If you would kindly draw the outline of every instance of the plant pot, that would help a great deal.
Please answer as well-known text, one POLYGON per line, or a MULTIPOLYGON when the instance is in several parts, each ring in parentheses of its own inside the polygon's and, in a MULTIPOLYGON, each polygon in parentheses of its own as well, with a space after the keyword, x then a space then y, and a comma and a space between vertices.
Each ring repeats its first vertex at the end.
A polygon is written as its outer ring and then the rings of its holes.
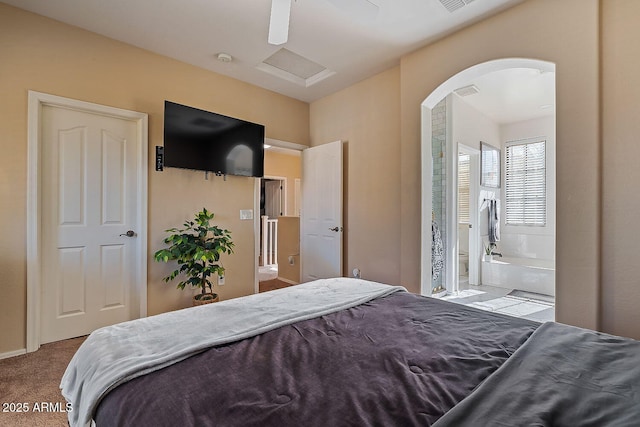
POLYGON ((206 293, 204 294, 199 294, 194 296, 193 299, 193 306, 197 306, 217 302, 219 301, 219 297, 218 294, 214 293, 206 293))

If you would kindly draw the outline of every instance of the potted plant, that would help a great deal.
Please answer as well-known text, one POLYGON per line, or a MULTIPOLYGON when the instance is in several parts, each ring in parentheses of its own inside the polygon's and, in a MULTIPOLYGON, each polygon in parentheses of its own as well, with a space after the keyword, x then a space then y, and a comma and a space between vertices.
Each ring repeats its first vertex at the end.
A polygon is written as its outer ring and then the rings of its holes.
POLYGON ((213 284, 211 279, 216 276, 223 276, 224 268, 219 261, 222 253, 232 254, 234 245, 229 231, 210 224, 215 215, 204 208, 197 213, 194 220, 186 221, 183 229, 172 228, 165 231, 171 234, 163 240, 169 247, 157 251, 154 255, 155 260, 161 262, 177 261, 179 267, 168 276, 163 279, 167 283, 183 273, 187 278, 178 283, 177 288, 184 289, 187 284, 201 288, 201 293, 193 297, 194 306, 219 301, 219 296, 213 292, 213 284))
POLYGON ((491 261, 493 258, 493 250, 498 246, 494 243, 489 242, 487 246, 485 246, 485 260, 487 261, 491 261))

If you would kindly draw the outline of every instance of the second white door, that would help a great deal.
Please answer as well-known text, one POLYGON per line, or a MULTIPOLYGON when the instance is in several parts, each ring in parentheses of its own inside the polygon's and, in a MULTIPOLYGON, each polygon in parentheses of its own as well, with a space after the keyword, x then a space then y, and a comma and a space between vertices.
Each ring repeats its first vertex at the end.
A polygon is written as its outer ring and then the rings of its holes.
POLYGON ((301 262, 302 266, 301 281, 306 282, 322 278, 338 277, 342 276, 342 255, 343 233, 342 223, 343 171, 342 163, 343 145, 341 141, 337 141, 304 150, 302 154, 302 198, 301 221, 301 262))

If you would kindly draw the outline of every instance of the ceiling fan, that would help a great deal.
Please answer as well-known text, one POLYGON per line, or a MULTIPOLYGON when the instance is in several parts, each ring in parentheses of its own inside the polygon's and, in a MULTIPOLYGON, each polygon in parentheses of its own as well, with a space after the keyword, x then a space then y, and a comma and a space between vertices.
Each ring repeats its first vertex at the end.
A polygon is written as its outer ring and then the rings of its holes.
MULTIPOLYGON (((280 45, 286 43, 288 39, 290 13, 292 0, 272 0, 268 42, 274 45, 280 45)), ((346 12, 350 15, 356 17, 360 20, 373 20, 377 16, 379 8, 377 5, 367 0, 327 0, 332 4, 346 12)))

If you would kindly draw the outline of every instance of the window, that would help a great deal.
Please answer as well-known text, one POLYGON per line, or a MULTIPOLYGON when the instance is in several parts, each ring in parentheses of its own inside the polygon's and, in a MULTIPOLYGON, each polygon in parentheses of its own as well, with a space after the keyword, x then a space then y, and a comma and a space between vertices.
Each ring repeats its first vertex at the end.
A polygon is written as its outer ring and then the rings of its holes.
POLYGON ((459 223, 470 223, 470 207, 469 203, 470 195, 470 154, 459 153, 458 162, 458 207, 459 223))
POLYGON ((505 185, 506 225, 546 226, 546 140, 539 140, 519 141, 506 144, 505 185))

